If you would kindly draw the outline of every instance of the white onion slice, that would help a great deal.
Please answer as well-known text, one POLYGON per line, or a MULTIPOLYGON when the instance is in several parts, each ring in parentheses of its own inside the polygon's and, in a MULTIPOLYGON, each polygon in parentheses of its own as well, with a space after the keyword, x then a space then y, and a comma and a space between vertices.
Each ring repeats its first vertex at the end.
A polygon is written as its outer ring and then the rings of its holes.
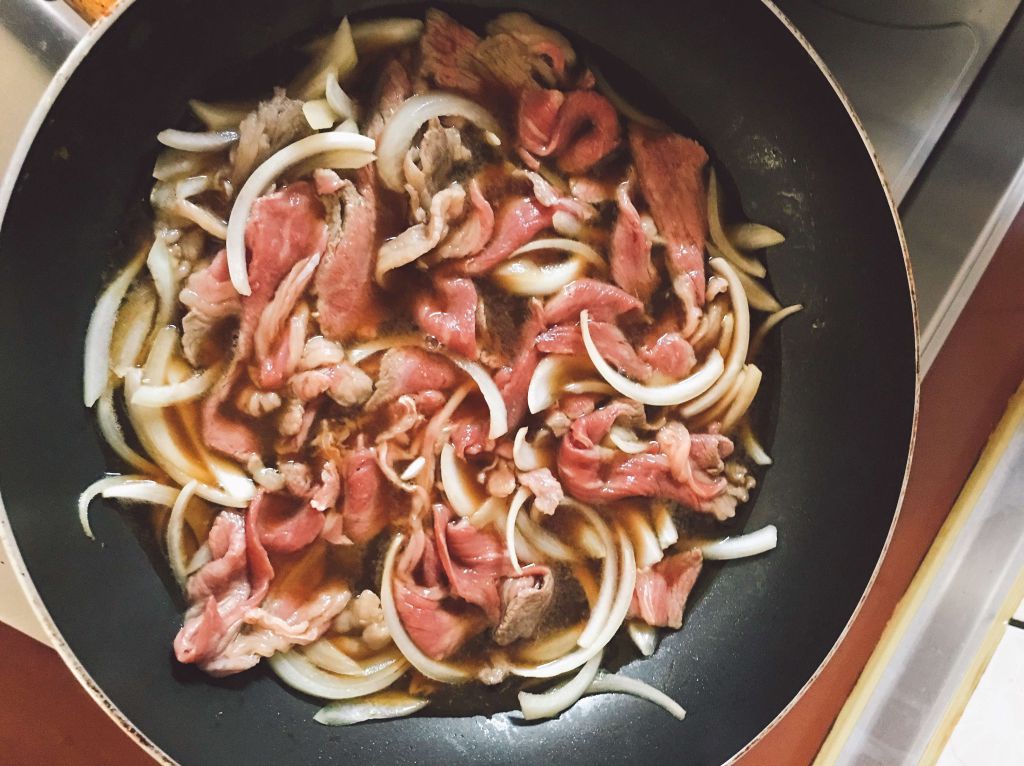
POLYGON ((470 523, 476 528, 481 529, 489 525, 497 523, 506 511, 506 502, 504 499, 491 496, 486 499, 472 514, 469 518, 470 523))
POLYGON ((617 693, 629 694, 649 701, 661 707, 674 717, 680 720, 685 719, 686 711, 681 706, 661 691, 646 683, 630 677, 601 672, 595 679, 588 688, 586 694, 617 693))
POLYGON ((771 465, 773 461, 771 457, 766 451, 757 439, 749 423, 746 422, 742 424, 740 431, 740 440, 744 451, 756 465, 763 466, 771 465))
POLYGON ((143 384, 136 389, 131 399, 131 404, 138 406, 153 407, 165 407, 192 401, 204 395, 222 375, 222 366, 216 365, 205 370, 201 373, 195 374, 180 382, 160 385, 143 384))
POLYGON ((672 514, 672 505, 670 501, 654 502, 651 512, 654 530, 662 549, 667 549, 679 541, 679 533, 672 514))
POLYGON ((585 517, 589 525, 597 534, 604 552, 602 564, 602 576, 597 596, 591 606, 590 615, 586 624, 578 639, 578 646, 585 648, 592 646, 600 635, 608 619, 613 603, 619 576, 619 564, 615 549, 615 541, 608 526, 597 512, 579 502, 568 503, 585 517))
POLYGON ((176 214, 189 220, 217 239, 226 240, 227 234, 227 224, 209 210, 194 203, 187 199, 177 199, 174 204, 173 210, 176 214))
POLYGON ((636 564, 639 569, 647 569, 662 560, 664 556, 661 544, 651 524, 646 511, 634 506, 626 506, 619 509, 616 513, 616 521, 629 536, 636 555, 636 564))
POLYGON ((419 39, 423 32, 424 22, 419 19, 395 17, 358 21, 352 25, 352 37, 360 57, 366 57, 390 48, 408 45, 419 39))
POLYGON ((326 79, 326 102, 337 117, 339 119, 343 121, 354 121, 356 117, 356 109, 354 103, 341 87, 335 72, 330 72, 326 79))
POLYGON ((613 425, 608 434, 608 438, 615 446, 620 451, 627 454, 640 454, 647 451, 650 447, 650 442, 639 439, 635 432, 631 429, 627 427, 618 425, 613 425))
POLYGON ((189 105, 194 114, 212 131, 221 131, 238 127, 241 121, 258 106, 255 102, 205 102, 193 99, 189 101, 189 105))
POLYGON ((474 123, 483 130, 499 134, 501 130, 498 121, 484 108, 470 99, 450 93, 434 91, 413 96, 403 102, 387 121, 380 136, 377 166, 378 174, 386 186, 395 191, 402 191, 404 186, 402 163, 420 127, 431 119, 444 116, 461 117, 474 123))
POLYGON ((129 263, 108 285, 97 301, 90 320, 85 340, 83 380, 83 398, 86 407, 92 407, 106 389, 110 373, 110 347, 119 308, 128 288, 137 276, 145 260, 146 251, 141 251, 129 263))
POLYGON ((397 335, 382 337, 359 344, 350 348, 347 353, 348 361, 353 364, 359 364, 375 354, 388 350, 392 348, 423 345, 424 338, 421 334, 413 333, 405 333, 397 335))
POLYGON ((766 275, 766 270, 763 264, 756 259, 742 254, 734 247, 725 234, 721 220, 721 208, 720 189, 714 168, 711 168, 709 179, 707 211, 709 238, 721 252, 724 257, 742 271, 755 277, 762 278, 766 275))
POLYGON ((762 283, 738 270, 738 279, 744 290, 750 308, 770 313, 781 311, 783 307, 775 296, 770 293, 762 283))
POLYGON ((775 246, 784 243, 786 237, 776 230, 762 224, 751 222, 746 222, 725 227, 725 232, 728 239, 735 247, 741 250, 759 250, 775 246))
POLYGON ((585 346, 592 363, 605 381, 621 394, 643 404, 663 406, 680 404, 691 400, 699 396, 713 386, 723 373, 723 361, 717 350, 713 350, 699 369, 687 377, 675 383, 658 386, 643 385, 631 380, 618 372, 607 363, 600 354, 591 336, 588 310, 582 310, 580 317, 581 329, 585 346))
POLYGON ((355 68, 358 61, 357 53, 350 24, 346 16, 341 22, 337 30, 327 41, 325 46, 309 64, 295 79, 288 89, 289 94, 299 99, 306 100, 321 97, 325 92, 327 76, 332 73, 339 78, 343 78, 355 68))
POLYGON ((570 547, 564 543, 555 535, 545 529, 542 525, 531 518, 530 514, 520 513, 516 522, 516 527, 521 538, 534 550, 547 560, 570 562, 578 559, 577 553, 570 547))
POLYGON ((539 265, 527 257, 508 260, 500 264, 491 271, 490 278, 506 292, 512 295, 532 297, 542 297, 552 295, 568 284, 585 276, 587 271, 587 263, 578 257, 572 256, 565 260, 551 264, 539 265))
POLYGON ((566 383, 562 388, 562 393, 577 394, 593 394, 614 395, 617 391, 606 383, 600 380, 585 380, 566 383))
POLYGON ((749 346, 750 324, 749 310, 745 294, 738 274, 724 259, 716 258, 710 261, 711 268, 725 278, 729 285, 729 294, 735 323, 728 357, 724 371, 712 387, 682 408, 683 418, 689 418, 711 407, 728 391, 739 374, 745 362, 749 346))
POLYGON ((124 484, 143 481, 149 481, 148 477, 140 475, 118 475, 105 477, 98 480, 85 489, 80 495, 78 501, 78 510, 79 520, 85 535, 91 539, 95 539, 89 520, 88 513, 89 506, 94 498, 101 495, 108 489, 124 484))
POLYGON ((188 563, 184 547, 184 535, 185 513, 189 504, 194 496, 198 484, 197 480, 192 480, 180 490, 171 510, 166 529, 165 540, 168 558, 172 572, 179 585, 184 589, 188 574, 188 563))
POLYGON ((147 478, 142 480, 122 483, 104 489, 101 494, 104 498, 130 501, 172 507, 177 498, 180 490, 157 482, 151 479, 147 478))
POLYGON ((518 430, 514 439, 512 452, 514 464, 519 471, 527 472, 545 467, 552 468, 554 463, 554 457, 549 450, 542 447, 537 443, 550 436, 550 432, 542 429, 534 442, 528 441, 528 426, 523 426, 518 430))
POLYGON ((342 726, 351 725, 371 720, 384 720, 407 716, 419 711, 429 704, 429 699, 417 697, 401 692, 382 692, 353 700, 342 700, 333 702, 322 708, 312 717, 320 724, 332 726, 342 726))
POLYGON ((99 430, 105 441, 120 458, 137 470, 150 474, 156 474, 160 472, 159 468, 149 460, 130 447, 125 439, 123 430, 118 420, 113 400, 113 390, 109 387, 100 398, 97 403, 96 413, 99 430))
POLYGON ((393 539, 388 549, 383 568, 380 597, 385 623, 395 644, 409 663, 418 671, 429 678, 445 683, 458 684, 472 680, 473 674, 463 668, 431 659, 421 651, 406 631, 398 615, 394 600, 393 587, 393 572, 398 550, 404 538, 403 534, 397 534, 393 539))
POLYGON ((426 465, 426 458, 421 455, 410 462, 399 476, 400 480, 404 482, 412 481, 420 474, 426 465))
POLYGON ((163 145, 173 149, 190 152, 212 152, 221 151, 230 147, 239 140, 239 133, 235 130, 226 130, 202 132, 192 132, 173 129, 166 129, 157 134, 157 140, 163 145))
POLYGON ((516 257, 533 252, 547 250, 555 250, 564 251, 579 256, 589 264, 599 269, 605 269, 609 266, 603 257, 591 246, 583 242, 567 238, 544 238, 542 239, 534 240, 522 246, 512 253, 510 257, 516 257))
POLYGON ((154 289, 146 283, 140 283, 128 292, 119 310, 117 320, 114 327, 110 349, 110 366, 117 378, 123 378, 127 370, 135 366, 154 325, 154 317, 157 310, 157 299, 154 289))
POLYGON ((322 699, 350 699, 360 697, 385 689, 399 679, 408 669, 408 664, 401 660, 374 674, 364 677, 353 677, 341 676, 321 670, 298 652, 293 650, 283 653, 279 652, 269 658, 269 664, 275 673, 285 684, 305 694, 322 699))
POLYGON ((336 647, 329 639, 322 638, 298 650, 311 662, 327 672, 345 676, 368 677, 391 667, 396 663, 404 663, 401 653, 393 647, 380 654, 375 655, 362 662, 357 661, 336 647))
POLYGON ((350 118, 343 121, 335 127, 336 132, 351 133, 358 134, 360 131, 357 122, 353 119, 350 118))
POLYGON ((255 201, 281 173, 296 163, 319 154, 344 152, 351 160, 343 163, 332 162, 332 167, 360 168, 373 161, 374 141, 368 137, 350 133, 327 132, 312 135, 288 145, 274 154, 256 168, 239 191, 229 217, 226 242, 228 266, 232 283, 241 295, 251 295, 247 271, 245 243, 245 230, 251 208, 255 201))
POLYGON ((657 634, 656 629, 645 622, 637 619, 627 620, 627 632, 630 638, 643 656, 647 657, 652 655, 656 649, 657 641, 657 634))
POLYGON ((328 130, 333 128, 338 117, 329 103, 326 99, 322 98, 304 102, 302 109, 303 114, 310 128, 316 131, 328 130))
POLYGON ((753 402, 759 388, 762 378, 762 371, 755 365, 749 364, 744 367, 741 377, 742 383, 735 397, 721 419, 721 430, 728 433, 740 418, 744 416, 753 402))
POLYGON ((171 257, 170 251, 162 237, 156 236, 147 256, 146 264, 152 278, 158 299, 158 310, 153 324, 158 327, 163 327, 171 321, 176 306, 178 294, 178 284, 177 271, 171 257))
POLYGON ((567 382, 592 371, 592 367, 586 360, 567 355, 552 354, 544 356, 538 364, 528 386, 527 402, 530 413, 536 414, 554 405, 567 382))
POLYGON ((591 685, 596 677, 604 652, 600 652, 584 664, 574 678, 544 693, 519 692, 518 698, 523 717, 527 720, 535 720, 555 717, 576 703, 591 685))
POLYGON ((748 359, 754 358, 759 351, 768 333, 783 320, 803 309, 802 304, 794 304, 779 310, 773 313, 765 319, 755 332, 751 340, 748 352, 748 359))
POLYGON ((773 549, 777 546, 778 539, 777 528, 773 525, 768 525, 757 531, 738 536, 729 537, 702 545, 701 550, 705 560, 729 560, 759 555, 773 549))
POLYGON ((447 442, 442 449, 439 462, 439 469, 442 488, 454 512, 461 517, 468 517, 474 514, 486 499, 485 494, 465 466, 455 453, 455 449, 451 442, 447 442))
POLYGON ((522 570, 516 550, 516 522, 522 508, 531 495, 530 490, 520 486, 513 497, 506 516, 505 527, 505 537, 508 554, 514 570, 516 574, 521 574, 522 570))
POLYGON ((618 541, 620 548, 620 575, 614 601, 608 618, 602 627, 601 632, 589 648, 582 647, 556 660, 533 667, 514 666, 510 669, 513 674, 523 677, 552 677, 564 674, 582 665, 602 650, 611 640, 623 622, 629 609, 636 581, 637 569, 631 544, 623 532, 618 530, 618 541))
POLYGON ((508 432, 508 421, 506 405, 500 391, 491 376, 481 364, 453 354, 445 355, 468 375, 477 385, 488 407, 490 415, 490 421, 488 437, 495 440, 508 432))

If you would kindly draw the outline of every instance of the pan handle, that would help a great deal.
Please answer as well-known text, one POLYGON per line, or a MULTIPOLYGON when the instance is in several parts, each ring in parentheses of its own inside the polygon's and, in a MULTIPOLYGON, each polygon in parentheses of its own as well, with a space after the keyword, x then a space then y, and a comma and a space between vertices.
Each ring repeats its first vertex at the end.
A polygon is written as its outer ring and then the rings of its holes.
POLYGON ((0 5, 0 25, 8 31, 44 66, 51 71, 57 70, 89 28, 89 24, 62 0, 1 0, 0 5))

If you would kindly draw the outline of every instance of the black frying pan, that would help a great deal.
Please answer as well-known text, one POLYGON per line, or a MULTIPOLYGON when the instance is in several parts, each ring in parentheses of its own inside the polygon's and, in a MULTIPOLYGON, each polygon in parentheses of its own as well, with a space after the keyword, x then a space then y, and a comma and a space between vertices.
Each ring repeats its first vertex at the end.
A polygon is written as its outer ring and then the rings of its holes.
MULTIPOLYGON (((0 479, 7 518, 0 530, 17 548, 45 619, 63 656, 93 695, 154 754, 189 764, 258 763, 722 763, 749 745, 800 693, 838 640, 871 580, 899 505, 913 433, 917 391, 914 302, 899 225, 869 145, 844 99, 801 39, 770 6, 751 0, 658 0, 653 2, 520 0, 515 6, 567 31, 605 64, 618 84, 642 80, 642 100, 706 144, 746 216, 784 231, 789 240, 770 255, 770 274, 783 303, 802 301, 807 310, 785 323, 769 349, 760 417, 775 462, 739 527, 777 523, 782 542, 770 555, 706 569, 681 632, 666 636, 654 658, 629 663, 624 671, 656 683, 690 710, 684 723, 639 700, 612 695, 586 699, 557 720, 529 726, 508 717, 446 716, 429 708, 423 717, 338 730, 311 722, 317 703, 291 693, 260 669, 218 682, 174 663, 169 645, 180 624, 181 603, 163 574, 163 564, 128 515, 96 505, 92 516, 99 543, 84 538, 73 510, 78 493, 109 466, 89 414, 81 405, 81 351, 87 319, 112 258, 122 257, 145 197, 159 129, 181 123, 189 96, 227 96, 240 80, 280 73, 298 36, 336 24, 341 14, 388 12, 388 0, 281 2, 277 0, 140 0, 94 31, 63 71, 70 77, 44 116, 14 183, 0 235, 0 479)), ((469 24, 507 4, 492 0, 441 4, 469 24)))

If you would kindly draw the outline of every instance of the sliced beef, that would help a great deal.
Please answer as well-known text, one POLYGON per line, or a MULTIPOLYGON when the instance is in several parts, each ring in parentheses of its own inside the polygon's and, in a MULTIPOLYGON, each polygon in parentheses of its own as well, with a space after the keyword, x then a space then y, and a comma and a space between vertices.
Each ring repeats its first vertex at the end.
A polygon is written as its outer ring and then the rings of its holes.
POLYGON ((302 111, 303 101, 288 98, 284 90, 278 87, 270 100, 260 102, 256 109, 244 118, 239 125, 239 139, 233 151, 232 184, 239 189, 251 172, 273 154, 285 146, 313 132, 302 111))
POLYGON ((686 602, 701 570, 702 556, 700 549, 692 549, 665 558, 649 569, 638 571, 629 617, 641 619, 651 626, 681 629, 686 602))
POLYGON ((558 82, 564 82, 569 70, 576 62, 576 54, 569 41, 559 32, 538 23, 526 13, 519 12, 503 13, 487 24, 487 31, 489 35, 508 34, 526 46, 533 55, 545 59, 558 82))
POLYGON ((343 472, 344 496, 342 515, 344 534, 352 541, 358 544, 368 542, 383 530, 387 525, 389 518, 387 507, 386 486, 387 481, 380 469, 373 449, 359 445, 346 459, 343 472))
POLYGON ((315 508, 306 499, 294 497, 284 493, 271 493, 264 490, 259 490, 249 506, 247 522, 256 528, 261 544, 266 551, 274 553, 293 553, 304 548, 318 538, 324 524, 324 514, 315 508))
POLYGON ((381 359, 379 376, 373 394, 366 404, 367 411, 374 411, 404 395, 430 390, 441 391, 453 388, 461 378, 461 373, 455 365, 442 356, 428 352, 416 347, 402 347, 388 350, 381 359))
POLYGON ((493 233, 495 220, 493 209, 483 194, 478 181, 474 178, 468 185, 469 201, 469 208, 463 219, 448 235, 434 251, 440 259, 460 258, 478 253, 487 244, 493 233))
POLYGON ((541 359, 541 354, 536 345, 536 339, 546 328, 543 309, 538 301, 534 300, 529 305, 529 315, 520 330, 516 354, 511 366, 503 368, 495 377, 495 382, 498 386, 506 406, 509 433, 514 431, 527 413, 527 395, 530 381, 541 359))
POLYGON ((465 191, 459 183, 452 183, 449 187, 434 194, 429 203, 429 211, 426 221, 412 225, 397 235, 382 244, 377 254, 375 276, 378 284, 384 284, 386 273, 415 261, 435 248, 449 232, 453 223, 462 216, 465 200, 465 191))
POLYGON ((453 520, 451 511, 444 505, 438 504, 433 507, 434 530, 439 558, 447 578, 452 595, 480 608, 491 625, 497 625, 501 616, 501 601, 499 589, 502 578, 511 574, 511 565, 502 539, 489 530, 477 529, 465 519, 453 520))
POLYGON ((529 471, 520 473, 518 477, 520 484, 530 490, 534 496, 534 502, 533 507, 542 513, 553 514, 564 498, 564 492, 560 483, 554 476, 549 468, 543 467, 529 471))
POLYGON ((692 345, 685 339, 681 333, 674 331, 667 331, 646 339, 639 347, 638 351, 639 357, 657 371, 673 379, 680 379, 688 375, 696 365, 696 356, 692 345))
POLYGON ((194 367, 207 366, 222 358, 223 350, 217 342, 217 331, 225 320, 240 316, 242 308, 241 298, 231 283, 227 265, 226 250, 220 250, 208 266, 192 273, 188 278, 184 288, 180 291, 179 299, 188 309, 182 321, 182 346, 185 357, 194 367))
POLYGON ((624 181, 617 187, 616 194, 618 212, 611 240, 611 275, 616 284, 645 303, 649 301, 657 285, 658 274, 651 257, 652 243, 644 231, 639 214, 630 197, 631 181, 624 181))
POLYGON ((544 618, 554 593, 554 578, 549 568, 542 565, 532 565, 524 568, 520 575, 505 579, 501 588, 502 613, 499 623, 493 630, 494 642, 501 646, 506 646, 517 640, 533 637, 544 618))
MULTIPOLYGON (((594 343, 602 357, 625 374, 642 382, 650 379, 653 371, 651 365, 641 359, 618 326, 608 322, 590 322, 589 329, 594 343)), ((544 353, 572 355, 582 357, 587 355, 583 339, 580 322, 567 322, 549 328, 537 338, 537 349, 544 353)))
POLYGON ((295 264, 279 285, 272 300, 268 303, 258 320, 254 336, 256 371, 256 383, 263 389, 278 389, 295 369, 305 341, 303 332, 296 354, 292 346, 289 329, 289 322, 320 261, 320 253, 316 253, 295 264))
POLYGON ((613 285, 593 279, 584 278, 575 280, 564 287, 547 301, 544 307, 544 320, 548 326, 570 321, 579 321, 581 310, 588 309, 589 320, 597 322, 615 322, 618 317, 643 310, 643 303, 634 296, 613 285))
POLYGON ((586 172, 612 152, 620 143, 620 124, 614 106, 598 93, 590 90, 572 91, 566 94, 556 90, 557 96, 542 91, 526 90, 521 93, 518 120, 519 141, 522 147, 535 156, 555 156, 558 166, 563 172, 576 174, 586 172))
POLYGON ((431 8, 426 11, 424 31, 420 41, 421 65, 419 74, 438 88, 455 91, 477 98, 485 95, 486 88, 484 79, 476 70, 474 54, 480 39, 476 34, 441 11, 431 8))
POLYGON ((365 403, 373 392, 373 382, 367 374, 357 367, 347 362, 341 362, 297 373, 288 380, 289 393, 301 402, 309 402, 326 393, 336 402, 343 407, 353 407, 365 403))
POLYGON ((476 359, 478 355, 476 332, 476 320, 478 297, 475 285, 471 279, 451 274, 446 269, 435 271, 432 289, 419 293, 414 302, 414 315, 416 322, 421 329, 452 351, 470 359, 476 359))
POLYGON ((629 127, 629 140, 642 192, 660 233, 668 242, 667 261, 676 291, 690 288, 678 283, 680 276, 688 279, 697 305, 703 305, 705 289, 704 252, 707 222, 706 195, 703 175, 708 159, 707 153, 698 143, 674 133, 662 131, 631 123, 629 127))
POLYGON ((497 214, 493 236, 481 252, 459 263, 459 269, 464 274, 474 276, 486 274, 499 264, 508 259, 515 250, 531 241, 535 236, 551 225, 554 211, 542 205, 534 199, 527 197, 512 197, 503 204, 497 214))

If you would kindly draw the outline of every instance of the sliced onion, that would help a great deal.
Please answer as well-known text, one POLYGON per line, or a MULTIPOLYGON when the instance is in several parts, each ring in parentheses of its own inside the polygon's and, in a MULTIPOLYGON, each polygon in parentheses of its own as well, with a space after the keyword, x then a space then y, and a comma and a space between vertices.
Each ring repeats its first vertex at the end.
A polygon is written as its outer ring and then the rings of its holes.
POLYGON ((724 257, 742 271, 755 277, 762 278, 766 275, 766 270, 763 264, 756 259, 742 254, 734 247, 725 234, 721 220, 720 199, 720 189, 715 171, 712 167, 710 174, 708 192, 708 206, 707 211, 709 235, 712 242, 720 250, 724 257))
POLYGON ((470 99, 450 93, 434 91, 413 96, 405 101, 387 121, 380 136, 377 166, 378 174, 386 186, 395 191, 402 191, 404 187, 402 162, 420 128, 431 119, 444 116, 461 117, 474 123, 483 130, 499 134, 501 130, 498 121, 484 108, 470 99))
POLYGON ((512 452, 514 464, 519 471, 526 472, 546 467, 551 468, 554 464, 554 457, 552 453, 538 444, 544 437, 549 437, 551 433, 543 429, 532 444, 527 440, 529 427, 523 426, 518 430, 514 439, 512 452))
POLYGON ((661 691, 646 683, 630 677, 601 672, 595 679, 588 688, 586 694, 615 693, 629 694, 649 701, 661 707, 674 717, 680 720, 685 719, 686 711, 681 706, 661 691))
POLYGON ((145 261, 146 251, 141 251, 129 263, 109 284, 97 300, 87 331, 85 341, 83 381, 83 399, 86 407, 92 407, 106 389, 110 373, 110 352, 112 336, 120 305, 129 287, 136 277, 145 261))
POLYGON ((409 665, 403 661, 399 661, 374 674, 364 677, 348 677, 326 672, 317 667, 298 652, 294 650, 283 653, 279 652, 269 658, 270 667, 283 682, 294 689, 308 695, 322 699, 350 699, 364 696, 384 689, 391 685, 407 672, 409 665))
POLYGON ((654 653, 657 643, 657 630, 642 620, 636 619, 627 620, 626 626, 628 635, 643 656, 648 657, 654 653))
POLYGON ((631 104, 611 86, 599 68, 592 62, 588 62, 590 70, 594 77, 597 90, 608 99, 621 115, 637 123, 658 130, 666 131, 670 130, 669 126, 662 121, 641 111, 631 104))
POLYGON ((742 447, 747 456, 757 465, 762 466, 767 466, 773 463, 772 459, 756 438, 749 423, 745 421, 740 428, 740 439, 742 447))
POLYGON ((803 309, 802 304, 794 304, 776 311, 766 318, 753 335, 748 353, 748 358, 752 359, 757 355, 768 333, 783 320, 803 309))
POLYGON ((411 481, 417 477, 426 465, 426 461, 425 457, 421 455, 416 458, 409 463, 400 475, 400 480, 404 482, 411 481))
POLYGON ((403 46, 413 43, 421 37, 424 26, 423 21, 418 19, 394 17, 359 21, 352 25, 352 37, 360 57, 366 57, 391 48, 403 46))
POLYGON ((576 703, 591 685, 596 677, 604 652, 599 652, 586 662, 574 678, 544 693, 519 692, 518 698, 523 717, 527 720, 535 720, 555 717, 576 703))
POLYGON ((375 354, 394 348, 412 346, 423 346, 424 339, 421 334, 413 333, 405 333, 397 335, 381 337, 352 347, 347 351, 348 361, 353 364, 359 364, 375 354))
POLYGON ((527 402, 530 414, 536 414, 555 404, 567 381, 589 372, 592 368, 585 360, 567 355, 550 354, 542 358, 536 368, 528 386, 527 402))
POLYGON ((701 546, 703 558, 707 560, 729 560, 759 555, 773 549, 777 546, 778 539, 777 528, 773 525, 767 525, 761 529, 744 535, 727 537, 701 546))
POLYGON ((289 87, 288 92, 296 98, 307 100, 324 96, 327 76, 332 73, 341 80, 354 69, 358 60, 357 53, 348 18, 344 17, 337 30, 331 37, 323 49, 297 77, 289 87))
POLYGON ((664 556, 661 544, 651 524, 646 512, 635 506, 626 506, 619 509, 616 513, 616 521, 629 537, 634 549, 636 557, 636 564, 639 569, 647 569, 662 560, 664 556))
POLYGON ((147 256, 146 262, 158 297, 158 310, 154 323, 156 327, 163 327, 171 321, 176 306, 178 293, 178 285, 177 270, 172 260, 170 251, 162 237, 156 236, 147 256))
POLYGON ((120 458, 137 470, 150 474, 156 474, 161 471, 157 466, 129 446, 126 441, 123 430, 118 420, 113 400, 113 390, 109 387, 100 398, 97 403, 96 413, 98 426, 101 434, 105 441, 120 458))
POLYGON ((508 421, 506 405, 500 391, 490 375, 482 365, 453 354, 447 354, 448 358, 467 374, 477 385, 488 407, 490 415, 489 438, 496 439, 508 432, 508 421))
POLYGON ((618 425, 613 425, 609 432, 608 437, 618 450, 627 454, 640 454, 646 452, 650 447, 650 442, 639 439, 635 432, 631 429, 627 427, 618 425))
POLYGON ((614 538, 603 518, 592 509, 580 503, 573 502, 568 504, 582 514, 599 537, 601 546, 604 550, 601 581, 597 596, 591 606, 590 615, 578 641, 579 647, 586 648, 593 646, 600 636, 608 620, 614 600, 619 574, 619 563, 616 555, 614 538))
POLYGON ((555 631, 540 639, 533 640, 516 649, 516 655, 522 660, 538 664, 550 661, 562 656, 573 649, 577 644, 577 638, 583 627, 582 622, 555 631))
POLYGON ((298 162, 320 154, 331 153, 333 161, 329 163, 332 167, 352 169, 362 167, 373 161, 374 141, 368 137, 349 133, 328 132, 312 135, 290 144, 274 154, 256 168, 239 191, 228 221, 226 241, 228 265, 232 283, 241 295, 251 295, 247 271, 245 244, 245 230, 251 208, 256 200, 282 172, 298 162), (345 161, 341 161, 341 154, 345 155, 345 161))
POLYGON ((351 133, 358 134, 360 131, 357 122, 353 119, 350 118, 343 121, 335 127, 336 132, 351 133))
POLYGON ((591 336, 588 310, 583 310, 580 317, 581 329, 585 346, 591 361, 606 382, 624 396, 643 404, 664 406, 681 404, 699 396, 713 386, 723 373, 723 360, 716 349, 710 353, 704 363, 697 371, 675 383, 658 386, 649 386, 637 383, 619 373, 606 362, 600 354, 591 336))
POLYGON ((226 222, 221 219, 209 210, 194 203, 187 199, 180 198, 175 201, 173 209, 176 214, 191 221, 211 235, 221 240, 226 240, 228 228, 226 222))
POLYGON ((192 132, 173 129, 166 129, 157 134, 157 140, 165 146, 182 151, 193 152, 213 152, 225 150, 239 140, 239 133, 235 130, 228 130, 201 132, 192 132))
POLYGON ((232 128, 237 128, 242 120, 258 106, 255 102, 222 102, 218 103, 190 100, 189 105, 194 114, 212 131, 221 131, 232 128))
POLYGON ((723 432, 728 432, 744 416, 751 405, 758 391, 762 378, 762 371, 755 365, 749 364, 744 367, 742 375, 742 385, 721 419, 721 428, 723 432))
POLYGON ((587 263, 581 258, 572 256, 565 260, 551 264, 538 265, 528 257, 518 258, 503 262, 492 270, 490 278, 506 292, 513 295, 540 297, 552 295, 568 284, 585 276, 587 271, 587 263))
POLYGON ((524 541, 534 550, 547 560, 567 562, 576 560, 578 556, 574 550, 564 543, 555 535, 546 530, 541 524, 531 518, 530 514, 520 513, 516 522, 517 530, 524 541))
POLYGON ((654 530, 662 549, 667 549, 679 541, 679 534, 672 513, 672 504, 668 501, 656 502, 652 505, 652 518, 654 530))
POLYGON ((217 365, 205 370, 201 373, 195 374, 181 382, 159 385, 143 384, 136 389, 131 399, 131 404, 138 406, 151 407, 166 407, 192 401, 204 395, 222 375, 223 370, 221 366, 217 365))
POLYGON ((486 499, 486 495, 468 470, 467 466, 455 455, 455 449, 451 442, 447 442, 442 449, 439 462, 439 469, 442 488, 449 503, 456 514, 461 517, 468 517, 474 514, 486 499))
POLYGON ((198 484, 197 480, 192 480, 181 489, 173 504, 167 524, 165 539, 168 558, 172 572, 179 585, 184 589, 188 575, 188 563, 184 547, 184 534, 185 514, 189 504, 194 496, 198 484))
POLYGON ((140 480, 122 483, 104 489, 101 494, 104 498, 130 501, 172 507, 177 498, 180 490, 157 482, 148 478, 140 480))
POLYGON ((756 310, 772 313, 782 310, 781 304, 760 282, 750 277, 742 272, 738 272, 738 278, 744 290, 750 307, 756 310))
POLYGON ((127 370, 136 364, 154 325, 154 318, 157 308, 157 298, 152 285, 142 282, 129 291, 120 308, 113 332, 110 350, 110 366, 116 377, 123 378, 127 370))
POLYGON ((563 393, 576 394, 591 394, 614 395, 617 391, 606 383, 600 380, 586 380, 570 382, 565 384, 562 389, 563 393))
POLYGON ((549 250, 555 250, 564 251, 580 257, 589 264, 599 269, 606 269, 609 265, 594 248, 587 244, 576 240, 565 238, 545 238, 543 239, 535 240, 519 248, 512 253, 510 257, 515 257, 538 251, 549 250))
POLYGON ((331 71, 326 78, 326 102, 337 118, 343 121, 354 121, 357 115, 355 104, 342 88, 335 73, 331 71))
POLYGON ((328 130, 334 127, 337 116, 331 106, 326 99, 322 98, 304 102, 302 108, 303 114, 309 126, 315 131, 328 130))
POLYGON ((516 574, 521 574, 522 570, 516 550, 516 522, 520 511, 531 494, 525 487, 519 487, 513 497, 506 517, 505 528, 505 535, 507 551, 514 570, 516 574))
POLYGON ((747 251, 764 249, 781 244, 785 241, 785 237, 778 231, 762 224, 749 222, 726 226, 725 231, 728 239, 736 248, 747 251))
POLYGON ((80 523, 85 534, 91 539, 95 539, 89 520, 88 514, 89 506, 94 498, 101 495, 106 491, 120 485, 146 481, 150 481, 149 477, 138 475, 117 475, 102 478, 93 483, 80 494, 78 501, 78 514, 80 523))
POLYGON ((353 700, 342 700, 333 702, 320 709, 312 718, 320 724, 332 726, 346 726, 372 720, 384 720, 407 716, 419 711, 429 704, 429 699, 415 697, 403 692, 382 692, 353 700))
POLYGON ((491 496, 486 499, 472 514, 469 518, 470 523, 476 528, 481 529, 492 524, 496 524, 506 511, 506 502, 504 499, 491 496))
POLYGON ((298 650, 310 661, 325 671, 339 675, 347 676, 368 677, 391 667, 396 663, 404 663, 401 653, 393 647, 380 654, 374 655, 363 662, 359 662, 340 650, 328 638, 322 638, 298 650))
POLYGON ((683 418, 689 418, 713 406, 730 388, 741 371, 746 359, 748 349, 750 329, 749 311, 745 293, 741 285, 738 273, 724 259, 716 258, 710 261, 711 267, 729 283, 729 292, 734 320, 733 338, 724 371, 714 384, 698 398, 685 405, 682 409, 683 418))
POLYGON ((468 682, 473 679, 473 674, 463 668, 431 659, 421 651, 406 631, 398 615, 394 600, 393 589, 393 571, 398 550, 403 540, 403 534, 397 534, 393 539, 388 549, 383 568, 381 591, 380 597, 385 623, 395 644, 409 663, 424 676, 443 683, 456 684, 468 682))

